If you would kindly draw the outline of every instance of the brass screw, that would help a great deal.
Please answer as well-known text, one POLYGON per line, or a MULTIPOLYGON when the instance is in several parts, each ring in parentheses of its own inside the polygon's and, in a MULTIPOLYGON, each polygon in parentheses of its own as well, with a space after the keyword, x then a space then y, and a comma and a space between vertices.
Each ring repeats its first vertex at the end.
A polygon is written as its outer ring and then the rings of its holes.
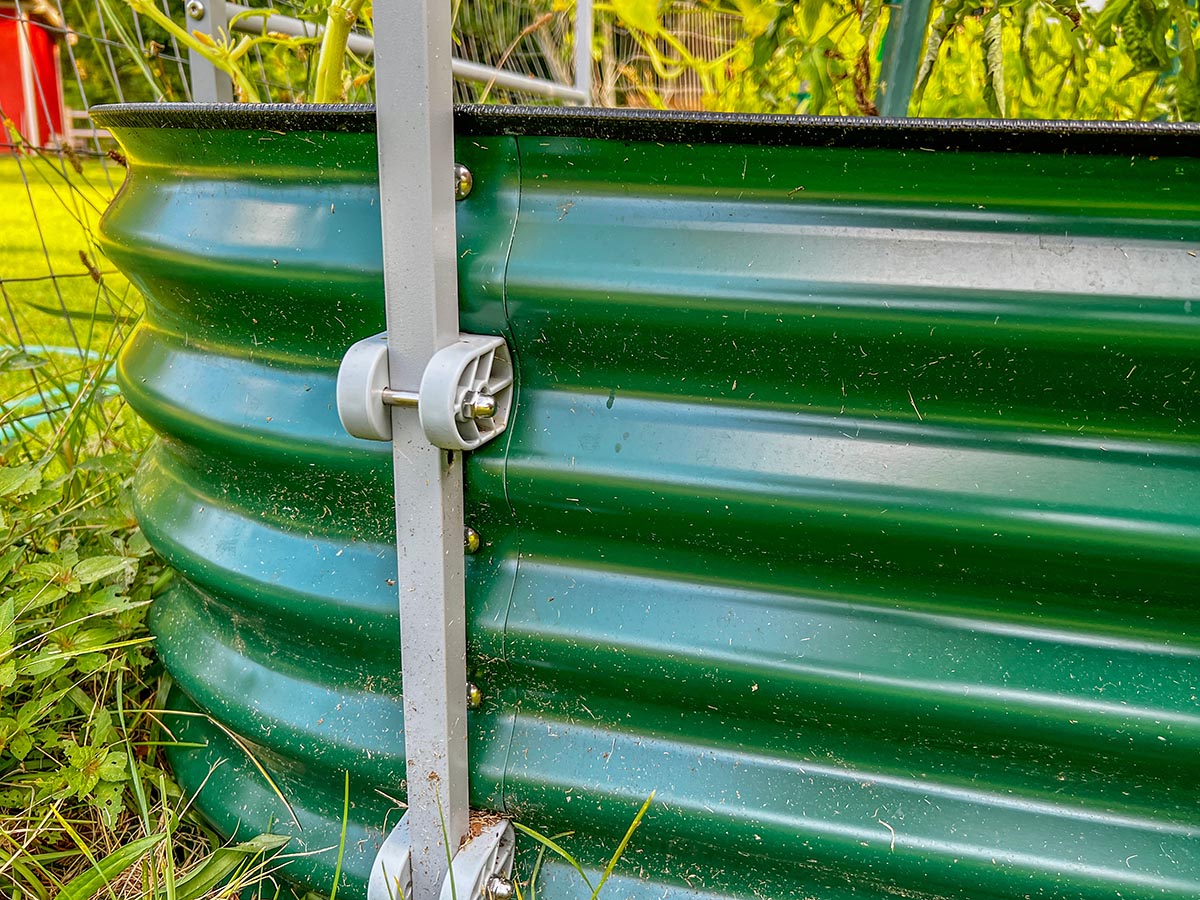
POLYGON ((474 710, 479 709, 482 703, 483 697, 482 692, 479 687, 472 683, 467 683, 467 698, 468 708, 474 710))
POLYGON ((467 167, 459 163, 455 163, 454 168, 455 200, 463 200, 470 194, 473 187, 473 175, 467 167))
POLYGON ((480 549, 482 544, 480 535, 474 528, 467 526, 464 533, 465 543, 465 549, 468 554, 474 554, 480 549))

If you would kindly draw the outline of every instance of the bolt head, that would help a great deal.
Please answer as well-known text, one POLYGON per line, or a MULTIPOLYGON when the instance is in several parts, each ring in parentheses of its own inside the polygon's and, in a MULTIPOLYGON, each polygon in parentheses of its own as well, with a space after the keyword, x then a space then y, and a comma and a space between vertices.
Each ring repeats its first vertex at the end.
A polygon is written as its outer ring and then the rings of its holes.
POLYGON ((206 11, 204 3, 199 0, 189 0, 185 8, 188 16, 195 20, 200 20, 204 18, 206 11))
POLYGON ((455 162, 454 170, 455 200, 463 200, 469 195, 473 187, 473 177, 471 171, 464 165, 455 162))
POLYGON ((477 553, 481 546, 481 538, 478 532, 469 526, 465 528, 464 537, 466 553, 471 554, 477 553))

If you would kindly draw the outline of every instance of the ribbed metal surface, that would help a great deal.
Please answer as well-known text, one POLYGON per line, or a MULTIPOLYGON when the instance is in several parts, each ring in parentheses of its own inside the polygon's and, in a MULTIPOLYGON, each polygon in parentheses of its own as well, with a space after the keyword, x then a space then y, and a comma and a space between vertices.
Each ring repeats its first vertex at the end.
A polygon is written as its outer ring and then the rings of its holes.
MULTIPOLYGON (((551 833, 573 828, 581 856, 602 865, 645 795, 659 791, 612 896, 1191 898, 1200 893, 1198 788, 1200 648, 1194 599, 1200 555, 1196 349, 1200 344, 1200 166, 1194 158, 1139 153, 1136 135, 1112 155, 1053 152, 922 149, 922 124, 905 147, 690 142, 666 125, 658 142, 640 118, 635 141, 525 121, 506 138, 469 127, 458 149, 477 177, 473 195, 459 206, 464 328, 507 333, 518 359, 518 410, 506 441, 468 460, 467 515, 487 544, 468 564, 470 667, 487 700, 472 724, 473 800, 551 833)), ((340 135, 338 168, 305 147, 334 138, 290 134, 271 174, 189 176, 155 150, 181 138, 138 128, 121 135, 135 162, 131 183, 105 223, 110 252, 154 301, 122 371, 131 400, 166 436, 140 474, 139 505, 149 535, 190 581, 156 608, 160 651, 186 697, 256 746, 305 821, 307 846, 328 846, 340 813, 340 768, 352 769, 352 894, 360 882, 402 768, 386 456, 338 433, 331 378, 343 347, 382 326, 368 135, 340 135), (315 164, 333 184, 300 174, 315 164)), ((282 809, 237 749, 195 718, 180 731, 213 739, 210 750, 175 753, 180 779, 191 788, 226 754, 200 804, 223 827, 258 827, 282 809)), ((219 156, 272 132, 196 133, 194 144, 219 156)), ((579 878, 563 865, 547 866, 539 897, 578 897, 579 878)), ((330 855, 306 863, 317 882, 331 878, 330 855)))

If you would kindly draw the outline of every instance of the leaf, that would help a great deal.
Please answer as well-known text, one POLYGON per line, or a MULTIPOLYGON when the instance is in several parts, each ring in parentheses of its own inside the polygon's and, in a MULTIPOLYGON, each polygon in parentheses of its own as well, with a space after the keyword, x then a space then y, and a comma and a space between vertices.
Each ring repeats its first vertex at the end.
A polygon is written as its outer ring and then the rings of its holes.
POLYGON ((869 43, 872 38, 879 20, 883 6, 882 0, 864 0, 860 17, 860 33, 869 43))
POLYGON ((1107 0, 1096 20, 1093 32, 1097 39, 1107 46, 1115 45, 1117 41, 1117 34, 1115 26, 1121 21, 1131 3, 1137 0, 1107 0))
POLYGON ((1079 9, 1074 0, 1043 0, 1061 16, 1072 22, 1073 26, 1076 28, 1080 27, 1082 18, 1079 9))
POLYGON ((119 783, 101 781, 92 794, 92 804, 94 808, 98 809, 105 826, 111 829, 116 827, 125 808, 123 799, 124 785, 119 783))
POLYGON ((9 598, 0 603, 0 655, 5 655, 13 650, 15 643, 16 635, 15 620, 16 616, 14 599, 10 596, 9 598))
POLYGON ((753 45, 752 66, 758 69, 765 67, 775 55, 782 45, 787 23, 796 14, 796 4, 784 4, 776 10, 775 14, 756 38, 753 45))
MULTIPOLYGON (((45 366, 49 360, 44 358, 18 350, 8 348, 0 352, 0 372, 5 372, 35 369, 45 366)), ((27 300, 28 305, 35 305, 27 300)))
POLYGON ((64 667, 67 660, 54 651, 44 650, 29 659, 24 659, 19 662, 17 667, 19 675, 23 675, 37 679, 56 673, 64 667))
POLYGON ((112 723, 112 713, 107 709, 101 708, 91 716, 90 727, 90 742, 95 745, 102 745, 106 746, 116 740, 117 736, 112 723))
POLYGON ((1005 92, 1003 48, 1002 18, 998 6, 984 14, 982 44, 985 79, 983 91, 984 99, 993 115, 1002 118, 1006 116, 1007 104, 1005 92))
MULTIPOLYGON (((290 836, 263 834, 235 846, 221 848, 215 851, 176 884, 174 892, 175 900, 199 900, 258 856, 281 849, 291 840, 290 836)), ((156 895, 156 900, 161 900, 167 896, 165 890, 156 895)))
POLYGON ((14 736, 8 745, 8 749, 14 758, 20 760, 24 760, 29 754, 33 747, 33 740, 28 734, 21 732, 14 736))
POLYGON ((75 658, 75 670, 80 674, 85 676, 94 674, 105 667, 111 661, 104 653, 89 653, 75 658))
POLYGON ((913 93, 912 103, 918 109, 941 48, 946 36, 962 15, 966 0, 947 0, 930 30, 913 93))
POLYGON ((129 779, 129 772, 127 756, 124 752, 118 750, 108 752, 96 772, 101 780, 107 782, 122 782, 129 779))
POLYGON ((12 548, 0 555, 0 584, 7 580, 7 576, 13 572, 17 566, 17 562, 23 555, 24 551, 22 547, 17 546, 12 548))
POLYGON ((121 571, 128 571, 129 563, 125 557, 109 555, 84 558, 74 568, 74 574, 82 585, 90 584, 121 571))
POLYGON ((166 833, 159 833, 133 841, 94 863, 92 868, 76 877, 64 887, 58 895, 59 900, 90 900, 95 894, 136 863, 147 853, 165 839, 166 833))
POLYGON ((817 25, 825 5, 824 0, 800 0, 795 4, 799 8, 802 26, 806 35, 811 35, 817 25))
POLYGON ((10 496, 18 497, 35 492, 40 488, 42 481, 41 470, 32 464, 21 465, 0 468, 0 496, 10 496))
POLYGON ((628 28, 635 29, 642 32, 651 37, 656 37, 662 29, 659 18, 658 0, 612 0, 611 5, 621 23, 628 28))

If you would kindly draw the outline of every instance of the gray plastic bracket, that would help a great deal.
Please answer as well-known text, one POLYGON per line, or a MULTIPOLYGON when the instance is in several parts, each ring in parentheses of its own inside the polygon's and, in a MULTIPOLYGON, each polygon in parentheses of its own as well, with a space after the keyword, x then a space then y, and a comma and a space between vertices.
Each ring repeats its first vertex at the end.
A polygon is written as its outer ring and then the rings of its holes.
POLYGON ((407 812, 387 837, 375 858, 368 883, 367 900, 399 900, 413 897, 411 845, 407 812))
POLYGON ((513 369, 510 353, 503 337, 461 334, 456 342, 435 353, 424 370, 419 390, 414 395, 389 388, 388 349, 386 332, 357 342, 348 349, 340 366, 337 381, 337 410, 343 427, 349 434, 363 439, 387 441, 392 439, 391 405, 416 405, 424 433, 431 444, 446 450, 474 450, 506 430, 512 403, 513 369))
MULTIPOLYGON (((515 837, 510 821, 502 819, 483 829, 456 853, 441 887, 440 900, 507 900, 514 895, 511 878, 514 859, 515 837)), ((367 900, 400 900, 412 897, 412 854, 407 812, 385 840, 374 861, 368 885, 367 900)))

